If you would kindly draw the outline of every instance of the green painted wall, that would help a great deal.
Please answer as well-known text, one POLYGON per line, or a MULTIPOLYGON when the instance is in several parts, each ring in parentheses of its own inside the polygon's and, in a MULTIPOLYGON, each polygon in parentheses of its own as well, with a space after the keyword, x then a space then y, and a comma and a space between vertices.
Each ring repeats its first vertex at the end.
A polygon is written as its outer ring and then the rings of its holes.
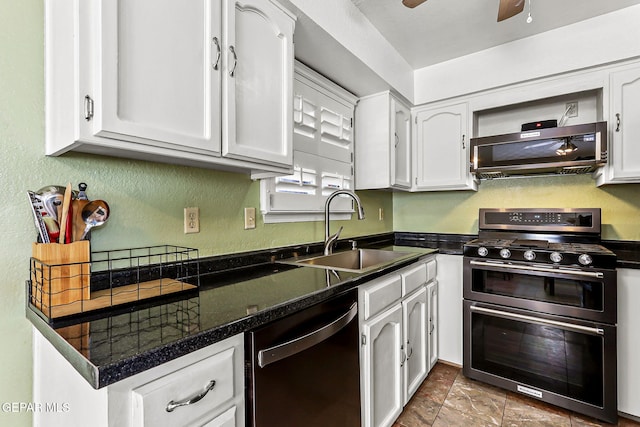
MULTIPOLYGON (((25 318, 25 281, 27 277, 32 243, 36 235, 25 190, 37 190, 45 185, 87 182, 89 197, 107 199, 112 209, 112 217, 104 227, 93 232, 92 250, 133 247, 167 243, 198 248, 201 256, 234 252, 323 240, 323 222, 265 225, 259 216, 255 230, 243 230, 243 207, 259 207, 259 182, 252 182, 246 175, 88 155, 72 154, 54 158, 44 157, 44 25, 42 0, 0 0, 0 160, 0 178, 7 199, 0 205, 1 237, 0 242, 1 275, 0 286, 0 338, 3 350, 0 354, 0 402, 32 402, 32 335, 30 323, 25 318), (201 233, 183 235, 183 207, 199 206, 201 215, 201 233)), ((392 194, 384 192, 360 192, 360 196, 369 215, 365 221, 343 221, 345 237, 392 231, 392 194), (378 221, 378 207, 384 208, 386 215, 384 221, 378 221)), ((31 413, 7 413, 0 408, 0 425, 26 426, 31 424, 31 413)))
POLYGON ((474 234, 478 232, 478 208, 536 207, 598 207, 602 209, 603 238, 613 240, 640 240, 640 184, 627 184, 596 187, 595 182, 588 174, 577 176, 533 177, 502 180, 482 181, 477 192, 469 191, 456 191, 421 193, 394 193, 394 230, 399 231, 411 231, 474 234))

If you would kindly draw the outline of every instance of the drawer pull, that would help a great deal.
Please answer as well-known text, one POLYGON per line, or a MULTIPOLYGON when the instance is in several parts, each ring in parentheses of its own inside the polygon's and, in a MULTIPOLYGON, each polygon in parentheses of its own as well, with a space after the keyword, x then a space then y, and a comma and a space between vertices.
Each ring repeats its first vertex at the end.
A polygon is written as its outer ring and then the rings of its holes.
POLYGON ((197 403, 205 397, 209 391, 213 389, 216 383, 216 380, 211 380, 203 391, 185 400, 176 402, 172 400, 167 404, 166 409, 167 412, 173 412, 177 407, 185 406, 197 403))

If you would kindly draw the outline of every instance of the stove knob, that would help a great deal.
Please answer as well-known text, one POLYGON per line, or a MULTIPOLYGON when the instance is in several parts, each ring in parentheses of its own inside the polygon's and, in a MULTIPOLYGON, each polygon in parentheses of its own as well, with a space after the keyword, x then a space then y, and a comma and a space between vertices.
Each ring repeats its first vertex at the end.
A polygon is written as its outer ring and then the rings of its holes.
POLYGON ((511 254, 510 250, 505 248, 504 248, 500 250, 500 256, 505 259, 510 258, 511 254))
POLYGON ((588 254, 581 254, 578 259, 579 263, 582 265, 587 266, 591 264, 592 264, 593 260, 591 256, 588 254))
POLYGON ((562 261, 563 257, 559 252, 552 252, 550 255, 550 260, 555 263, 558 263, 562 261))
POLYGON ((531 261, 535 260, 536 256, 535 252, 531 250, 526 250, 523 255, 526 261, 531 261))
POLYGON ((488 248, 480 246, 477 251, 478 255, 483 257, 488 255, 488 251, 489 253, 488 248))

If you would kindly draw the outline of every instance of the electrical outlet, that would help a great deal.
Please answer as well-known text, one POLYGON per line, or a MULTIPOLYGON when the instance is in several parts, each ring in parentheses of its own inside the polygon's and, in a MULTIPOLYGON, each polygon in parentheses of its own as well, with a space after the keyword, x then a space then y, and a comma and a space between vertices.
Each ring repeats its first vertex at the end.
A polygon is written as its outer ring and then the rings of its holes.
POLYGON ((199 207, 188 207, 184 209, 184 234, 195 233, 199 233, 199 207))
POLYGON ((572 101, 574 102, 570 102, 566 103, 566 107, 565 110, 568 111, 567 116, 567 118, 576 117, 578 116, 578 102, 576 101, 572 101))
POLYGON ((256 227, 256 209, 253 207, 246 207, 248 208, 244 208, 244 228, 245 230, 250 229, 255 229, 256 227))

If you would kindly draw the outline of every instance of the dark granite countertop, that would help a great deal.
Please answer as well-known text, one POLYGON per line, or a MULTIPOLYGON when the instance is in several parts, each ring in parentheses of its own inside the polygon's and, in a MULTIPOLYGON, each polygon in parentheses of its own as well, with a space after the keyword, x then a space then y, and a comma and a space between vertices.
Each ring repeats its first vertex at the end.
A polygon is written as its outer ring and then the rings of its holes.
MULTIPOLYGON (((295 267, 277 262, 295 256, 310 255, 322 251, 320 243, 212 257, 200 260, 201 286, 199 291, 184 294, 169 301, 151 304, 147 307, 131 307, 92 318, 49 324, 28 306, 26 315, 36 327, 94 388, 103 387, 229 337, 252 329, 312 305, 380 276, 412 263, 420 257, 436 252, 461 256, 464 243, 477 237, 473 235, 397 232, 357 238, 359 247, 391 248, 406 251, 415 251, 415 257, 366 274, 340 272, 338 276, 328 275, 325 270, 308 267, 295 267)), ((640 268, 640 242, 620 241, 605 241, 601 243, 617 254, 619 268, 640 268)), ((338 250, 350 248, 350 240, 339 241, 338 250)))
POLYGON ((157 302, 148 306, 131 307, 92 318, 87 317, 50 324, 43 320, 32 307, 27 307, 27 316, 35 326, 94 388, 101 388, 229 337, 252 329, 317 303, 380 276, 398 269, 437 251, 431 248, 393 246, 393 234, 366 239, 361 247, 373 247, 411 252, 415 255, 379 269, 363 274, 343 272, 333 275, 323 269, 279 264, 278 260, 294 255, 313 254, 318 247, 301 246, 210 258, 201 260, 200 289, 174 298, 170 301, 157 302))

